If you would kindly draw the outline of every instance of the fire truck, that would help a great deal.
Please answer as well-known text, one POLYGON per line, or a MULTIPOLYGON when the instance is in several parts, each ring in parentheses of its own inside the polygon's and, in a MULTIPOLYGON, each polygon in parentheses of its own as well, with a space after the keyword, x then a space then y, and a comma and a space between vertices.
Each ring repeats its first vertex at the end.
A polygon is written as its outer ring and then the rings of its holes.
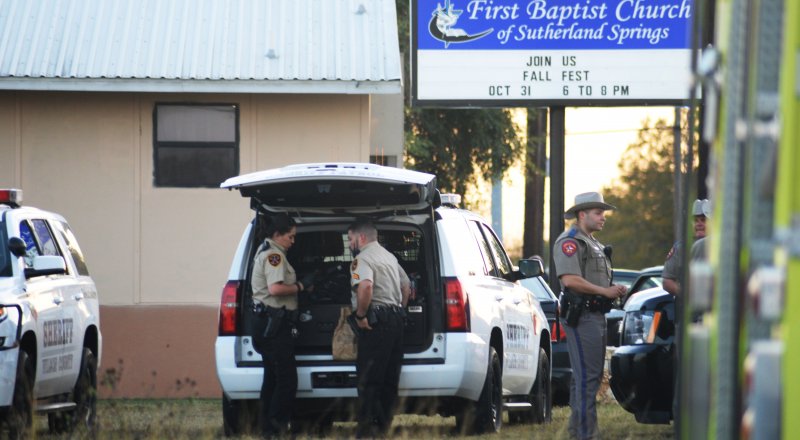
POLYGON ((706 259, 690 263, 688 274, 689 290, 684 301, 680 364, 679 410, 676 416, 680 438, 733 439, 800 439, 800 180, 800 30, 800 3, 796 0, 696 0, 696 12, 713 11, 714 45, 702 49, 695 70, 698 85, 702 85, 703 107, 701 136, 710 146, 708 190, 714 206, 706 259))

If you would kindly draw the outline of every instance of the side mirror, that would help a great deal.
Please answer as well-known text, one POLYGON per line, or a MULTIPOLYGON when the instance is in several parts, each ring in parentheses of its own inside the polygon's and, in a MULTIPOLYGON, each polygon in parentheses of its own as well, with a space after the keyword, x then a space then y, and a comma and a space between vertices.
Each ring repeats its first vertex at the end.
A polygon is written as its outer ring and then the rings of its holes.
POLYGON ((519 261, 519 273, 522 275, 521 278, 529 278, 539 276, 545 273, 544 272, 542 261, 537 259, 523 259, 519 261))
POLYGON ((11 253, 15 256, 19 258, 25 256, 27 247, 25 243, 21 238, 17 237, 11 237, 8 241, 8 247, 11 253))
POLYGON ((58 275, 66 273, 66 264, 64 258, 60 256, 51 256, 35 256, 33 259, 33 268, 25 268, 25 277, 29 278, 37 276, 58 275))

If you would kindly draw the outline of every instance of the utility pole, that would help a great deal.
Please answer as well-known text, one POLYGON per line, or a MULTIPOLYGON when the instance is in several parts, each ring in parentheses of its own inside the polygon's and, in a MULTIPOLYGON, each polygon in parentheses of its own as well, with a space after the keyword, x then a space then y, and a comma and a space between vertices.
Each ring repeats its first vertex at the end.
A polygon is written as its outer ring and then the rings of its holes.
POLYGON ((522 258, 538 255, 545 259, 550 253, 545 251, 544 242, 544 186, 547 169, 546 145, 547 133, 547 108, 528 108, 527 113, 527 139, 525 169, 525 202, 522 258))

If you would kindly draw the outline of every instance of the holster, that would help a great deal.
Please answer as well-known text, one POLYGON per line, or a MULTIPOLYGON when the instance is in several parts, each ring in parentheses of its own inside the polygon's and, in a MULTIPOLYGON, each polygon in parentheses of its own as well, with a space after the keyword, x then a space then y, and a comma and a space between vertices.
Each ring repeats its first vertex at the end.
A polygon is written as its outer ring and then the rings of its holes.
POLYGON ((580 317, 586 307, 586 299, 584 296, 573 293, 568 290, 564 290, 561 295, 560 302, 560 317, 564 319, 567 325, 573 328, 577 326, 580 317))
POLYGON ((284 307, 277 308, 269 306, 265 307, 266 318, 266 324, 264 328, 262 336, 265 338, 275 338, 283 325, 294 325, 296 322, 298 314, 296 310, 288 310, 284 307))
MULTIPOLYGON (((358 335, 361 329, 358 325, 356 315, 355 309, 347 318, 347 322, 351 327, 355 334, 358 335)), ((375 310, 371 305, 367 311, 366 315, 367 321, 370 327, 371 327, 378 323, 378 318, 375 310)))

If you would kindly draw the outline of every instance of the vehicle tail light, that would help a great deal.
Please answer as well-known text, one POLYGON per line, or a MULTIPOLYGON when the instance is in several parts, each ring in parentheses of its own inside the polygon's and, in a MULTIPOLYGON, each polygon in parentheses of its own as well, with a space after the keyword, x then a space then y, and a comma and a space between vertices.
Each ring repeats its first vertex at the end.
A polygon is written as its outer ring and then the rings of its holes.
POLYGON ((463 290, 460 282, 455 278, 446 278, 444 281, 446 314, 446 330, 452 332, 466 332, 470 330, 469 315, 469 307, 468 300, 463 290))
POLYGON ((551 342, 561 342, 566 341, 566 335, 557 317, 551 325, 551 342))
POLYGON ((228 281, 224 287, 222 293, 220 305, 219 320, 219 336, 235 336, 237 331, 240 285, 240 281, 228 281))

